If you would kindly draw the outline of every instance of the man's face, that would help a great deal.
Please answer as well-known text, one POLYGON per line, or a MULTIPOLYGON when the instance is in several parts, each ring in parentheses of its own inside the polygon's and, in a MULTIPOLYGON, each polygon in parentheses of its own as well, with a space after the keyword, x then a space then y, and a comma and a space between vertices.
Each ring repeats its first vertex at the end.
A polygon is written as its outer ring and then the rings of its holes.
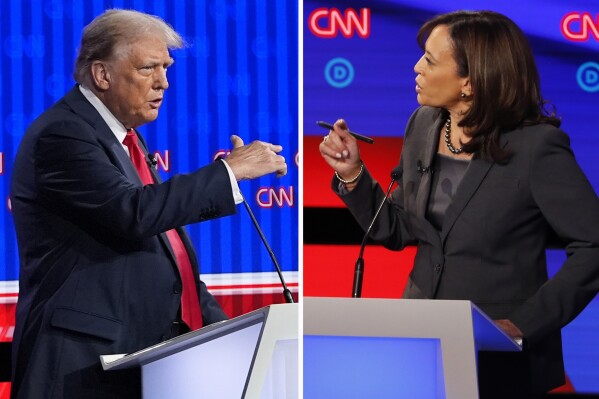
POLYGON ((138 39, 129 44, 116 49, 117 54, 113 60, 106 63, 110 84, 104 95, 104 103, 120 122, 127 128, 134 128, 158 118, 158 110, 162 102, 164 91, 169 87, 166 75, 167 69, 174 61, 170 56, 164 41, 154 35, 138 39))

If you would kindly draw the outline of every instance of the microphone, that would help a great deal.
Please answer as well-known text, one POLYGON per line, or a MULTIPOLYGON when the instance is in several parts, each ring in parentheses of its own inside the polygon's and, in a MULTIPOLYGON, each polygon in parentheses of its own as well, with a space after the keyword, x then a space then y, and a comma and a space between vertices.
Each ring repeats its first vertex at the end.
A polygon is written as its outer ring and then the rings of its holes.
POLYGON ((378 207, 372 220, 364 236, 362 241, 358 258, 355 265, 352 298, 360 298, 361 296, 362 285, 364 270, 364 262, 363 255, 368 236, 380 212, 388 197, 393 185, 401 176, 400 166, 398 166, 391 171, 391 181, 385 194, 385 196, 378 207))
POLYGON ((417 162, 417 172, 421 174, 429 173, 430 169, 430 167, 429 166, 423 167, 422 162, 423 161, 419 160, 417 162))
POLYGON ((156 167, 157 163, 157 161, 155 157, 148 152, 147 157, 148 158, 147 161, 149 167, 156 167))
MULTIPOLYGON (((294 301, 291 292, 286 285, 281 269, 271 248, 262 230, 249 205, 240 190, 240 194, 245 207, 261 239, 269 254, 274 265, 283 288, 283 294, 286 303, 294 303, 294 301)), ((216 157, 215 161, 225 160, 225 158, 222 154, 216 157)))
POLYGON ((256 228, 261 239, 269 254, 278 274, 281 284, 283 288, 283 293, 286 303, 294 303, 292 295, 290 291, 287 287, 280 267, 272 250, 263 232, 250 207, 243 194, 241 194, 245 207, 253 223, 256 228))

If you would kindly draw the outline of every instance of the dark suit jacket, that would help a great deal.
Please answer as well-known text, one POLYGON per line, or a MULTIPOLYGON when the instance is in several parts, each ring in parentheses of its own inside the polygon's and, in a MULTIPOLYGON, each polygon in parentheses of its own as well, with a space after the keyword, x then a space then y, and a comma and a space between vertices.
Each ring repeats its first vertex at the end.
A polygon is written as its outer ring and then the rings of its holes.
MULTIPOLYGON (((521 383, 532 382, 532 390, 544 391, 563 382, 563 372, 560 329, 578 315, 599 290, 599 201, 593 189, 575 161, 567 135, 557 128, 546 124, 525 127, 507 132, 501 136, 501 145, 514 153, 507 164, 487 162, 474 155, 447 211, 440 232, 425 217, 431 186, 431 173, 419 173, 418 164, 431 165, 438 146, 439 135, 444 121, 438 109, 422 106, 412 116, 407 127, 399 166, 401 177, 389 203, 383 209, 370 235, 376 241, 391 249, 398 250, 409 244, 417 244, 418 250, 404 297, 414 298, 465 299, 473 301, 494 319, 508 318, 521 329, 529 345, 520 364, 526 364, 527 378, 521 383), (548 280, 545 252, 548 233, 552 228, 566 245, 567 259, 556 276, 548 280)), ((381 188, 366 171, 354 190, 340 197, 365 230, 384 195, 381 188)), ((339 181, 335 179, 332 187, 337 190, 339 181)))
MULTIPOLYGON (((101 372, 99 354, 129 353, 173 337, 172 323, 178 318, 182 284, 172 251, 162 233, 172 228, 234 213, 235 209, 228 173, 220 161, 186 175, 178 175, 161 184, 143 186, 127 154, 99 114, 76 87, 33 122, 23 137, 14 165, 11 198, 20 256, 20 290, 13 346, 13 398, 51 398, 134 397, 139 395, 136 377, 125 373, 101 372)), ((223 320, 227 317, 199 279, 197 259, 185 230, 178 228, 195 269, 204 325, 223 320)))

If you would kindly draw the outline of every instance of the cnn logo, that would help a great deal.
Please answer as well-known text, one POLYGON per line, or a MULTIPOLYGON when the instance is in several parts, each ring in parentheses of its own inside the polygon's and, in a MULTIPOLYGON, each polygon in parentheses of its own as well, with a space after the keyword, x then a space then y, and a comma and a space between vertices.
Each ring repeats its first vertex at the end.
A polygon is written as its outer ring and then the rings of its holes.
POLYGON ((294 207, 294 187, 290 186, 287 190, 283 187, 278 188, 278 190, 272 187, 263 187, 258 190, 256 194, 256 201, 261 208, 271 208, 275 206, 282 208, 286 206, 290 207, 294 207))
POLYGON ((323 7, 315 10, 308 16, 308 26, 311 32, 316 36, 322 38, 334 38, 340 33, 346 38, 351 38, 355 33, 359 37, 364 39, 369 37, 371 32, 371 11, 367 8, 360 9, 359 14, 356 10, 349 8, 343 14, 339 9, 335 8, 328 9, 323 7))
POLYGON ((564 16, 561 22, 561 30, 564 37, 569 40, 579 42, 588 41, 591 36, 596 40, 599 41, 599 13, 594 21, 590 13, 586 12, 581 13, 577 12, 570 12, 564 16))

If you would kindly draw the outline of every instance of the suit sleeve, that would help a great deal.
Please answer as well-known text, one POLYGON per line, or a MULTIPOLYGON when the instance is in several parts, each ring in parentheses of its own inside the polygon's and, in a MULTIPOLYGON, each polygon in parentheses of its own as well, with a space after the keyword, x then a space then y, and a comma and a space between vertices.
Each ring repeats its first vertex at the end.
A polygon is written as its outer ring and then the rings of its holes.
POLYGON ((88 125, 74 121, 61 121, 46 127, 36 144, 34 153, 37 181, 41 201, 54 211, 79 224, 89 224, 91 229, 100 227, 111 233, 124 238, 137 239, 147 238, 175 227, 235 213, 235 208, 228 175, 224 166, 220 163, 211 164, 192 173, 177 175, 163 183, 139 187, 132 183, 111 160, 107 149, 101 145, 88 125))
POLYGON ((540 210, 550 226, 566 244, 567 259, 556 275, 547 282, 509 318, 523 331, 526 338, 532 343, 559 329, 576 317, 593 298, 599 290, 599 199, 577 163, 570 148, 568 136, 559 129, 552 129, 545 133, 533 150, 530 166, 532 195, 540 210))

